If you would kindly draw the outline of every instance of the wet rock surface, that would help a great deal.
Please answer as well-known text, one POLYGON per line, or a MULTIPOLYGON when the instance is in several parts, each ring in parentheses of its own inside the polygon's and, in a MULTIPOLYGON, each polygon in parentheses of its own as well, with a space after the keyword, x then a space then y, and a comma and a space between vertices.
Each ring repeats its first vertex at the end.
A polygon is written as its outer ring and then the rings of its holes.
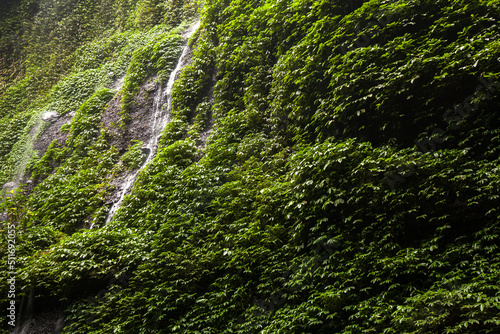
POLYGON ((17 187, 17 183, 13 182, 7 182, 9 183, 5 183, 2 187, 2 190, 6 191, 10 191, 16 188, 17 187))
POLYGON ((124 129, 119 127, 120 119, 120 108, 121 94, 119 93, 108 103, 108 107, 104 112, 102 116, 102 125, 108 128, 112 137, 110 144, 116 147, 121 154, 125 153, 129 144, 133 140, 139 140, 146 142, 150 139, 151 133, 151 125, 153 121, 153 101, 152 96, 159 86, 154 80, 156 78, 151 78, 141 87, 132 104, 129 111, 130 119, 124 129))
POLYGON ((66 140, 67 136, 66 132, 61 131, 62 126, 70 121, 74 115, 74 113, 69 113, 58 117, 49 123, 51 123, 45 131, 41 134, 35 142, 33 148, 34 150, 38 151, 38 156, 41 157, 45 152, 52 141, 56 139, 59 144, 63 144, 66 140))
POLYGON ((59 113, 55 112, 51 111, 53 112, 47 112, 43 114, 41 118, 42 120, 43 121, 52 123, 58 120, 60 116, 59 113))
POLYGON ((27 321, 23 323, 18 325, 15 330, 10 333, 13 334, 57 334, 61 333, 64 326, 64 317, 62 313, 54 311, 55 312, 48 312, 40 314, 27 321))

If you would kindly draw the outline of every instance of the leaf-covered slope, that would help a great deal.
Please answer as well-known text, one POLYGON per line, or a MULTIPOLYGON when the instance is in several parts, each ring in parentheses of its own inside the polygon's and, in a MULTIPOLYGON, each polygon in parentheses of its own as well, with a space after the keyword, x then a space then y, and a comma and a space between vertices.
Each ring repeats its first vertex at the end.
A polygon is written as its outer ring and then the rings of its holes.
MULTIPOLYGON (((61 114, 77 108, 65 143, 54 144, 28 171, 38 184, 28 195, 18 194, 2 203, 11 220, 20 220, 27 230, 18 234, 19 299, 33 292, 35 312, 43 312, 37 305, 47 305, 64 312, 66 333, 495 333, 499 331, 499 217, 496 209, 499 196, 499 10, 497 1, 257 1, 212 1, 204 2, 199 30, 192 39, 192 58, 174 87, 172 118, 161 137, 159 154, 139 175, 134 187, 111 222, 97 230, 78 229, 93 220, 102 223, 109 208, 105 199, 128 159, 139 151, 131 145, 126 155, 115 147, 113 136, 127 127, 129 108, 141 108, 139 89, 151 75, 170 73, 175 52, 181 28, 170 31, 192 7, 191 3, 140 1, 115 13, 115 32, 80 46, 68 57, 69 73, 41 98, 40 107, 60 108, 61 114), (105 77, 111 71, 115 78, 126 75, 121 93, 121 125, 100 124, 100 116, 115 93, 105 88, 114 79, 105 77), (80 95, 71 93, 76 86, 80 95)), ((2 101, 12 101, 32 83, 26 78, 12 84, 2 101)), ((20 132, 24 113, 16 111, 5 116, 10 132, 20 132)), ((6 145, 3 152, 7 158, 13 150, 6 145)))

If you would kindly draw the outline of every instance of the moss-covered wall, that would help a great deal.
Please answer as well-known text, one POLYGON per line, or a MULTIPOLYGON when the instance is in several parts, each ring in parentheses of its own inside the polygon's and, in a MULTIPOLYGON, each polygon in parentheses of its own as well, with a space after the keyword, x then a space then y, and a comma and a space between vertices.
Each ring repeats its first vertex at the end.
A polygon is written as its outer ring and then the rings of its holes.
MULTIPOLYGON (((500 331, 499 289, 499 164, 500 11, 497 1, 424 0, 316 1, 168 1, 33 1, 13 1, 7 15, 3 13, 0 28, 24 27, 18 51, 9 39, 1 38, 0 149, 0 184, 10 181, 26 152, 23 142, 45 111, 75 116, 61 129, 66 141, 52 143, 42 156, 32 155, 23 175, 32 182, 2 201, 1 208, 17 226, 17 305, 32 295, 35 317, 54 309, 64 317, 64 333, 494 333, 500 331), (133 188, 110 223, 103 225, 118 181, 141 164, 140 138, 130 135, 137 109, 147 112, 152 96, 148 85, 164 83, 177 62, 185 30, 198 14, 201 28, 189 39, 190 59, 173 88, 172 119, 161 135, 158 154, 139 174, 133 188), (116 92, 112 88, 121 77, 124 83, 116 92)), ((0 300, 7 306, 7 283, 2 279, 0 300)), ((7 267, 7 246, 2 246, 1 266, 7 267)))

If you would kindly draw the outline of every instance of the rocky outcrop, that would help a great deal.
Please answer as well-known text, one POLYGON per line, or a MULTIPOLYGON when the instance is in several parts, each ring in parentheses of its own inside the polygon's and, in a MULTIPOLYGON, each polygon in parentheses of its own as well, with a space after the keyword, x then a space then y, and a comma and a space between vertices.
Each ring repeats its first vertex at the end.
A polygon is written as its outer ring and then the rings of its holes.
POLYGON ((47 122, 52 123, 56 121, 60 118, 60 117, 59 113, 52 111, 51 112, 47 112, 42 115, 41 120, 47 122))

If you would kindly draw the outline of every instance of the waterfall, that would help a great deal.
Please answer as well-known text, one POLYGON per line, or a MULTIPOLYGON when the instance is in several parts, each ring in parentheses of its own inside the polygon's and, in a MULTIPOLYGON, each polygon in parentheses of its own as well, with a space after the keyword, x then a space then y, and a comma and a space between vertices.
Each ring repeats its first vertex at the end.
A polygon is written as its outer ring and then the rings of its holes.
MULTIPOLYGON (((130 192, 132 186, 138 174, 155 156, 158 148, 158 142, 162 132, 166 125, 170 120, 170 114, 172 99, 171 94, 174 82, 179 73, 185 65, 185 59, 189 50, 187 43, 187 39, 196 31, 199 25, 199 20, 187 30, 183 36, 186 40, 186 44, 179 59, 175 68, 171 73, 168 81, 164 89, 160 86, 155 94, 153 102, 153 119, 151 129, 151 136, 143 149, 143 150, 147 151, 147 157, 139 169, 128 176, 123 184, 119 195, 119 199, 112 206, 106 218, 106 224, 110 222, 116 212, 120 207, 124 197, 126 195, 130 192), (166 108, 163 103, 166 99, 166 108)), ((92 229, 94 224, 89 227, 92 229)))

